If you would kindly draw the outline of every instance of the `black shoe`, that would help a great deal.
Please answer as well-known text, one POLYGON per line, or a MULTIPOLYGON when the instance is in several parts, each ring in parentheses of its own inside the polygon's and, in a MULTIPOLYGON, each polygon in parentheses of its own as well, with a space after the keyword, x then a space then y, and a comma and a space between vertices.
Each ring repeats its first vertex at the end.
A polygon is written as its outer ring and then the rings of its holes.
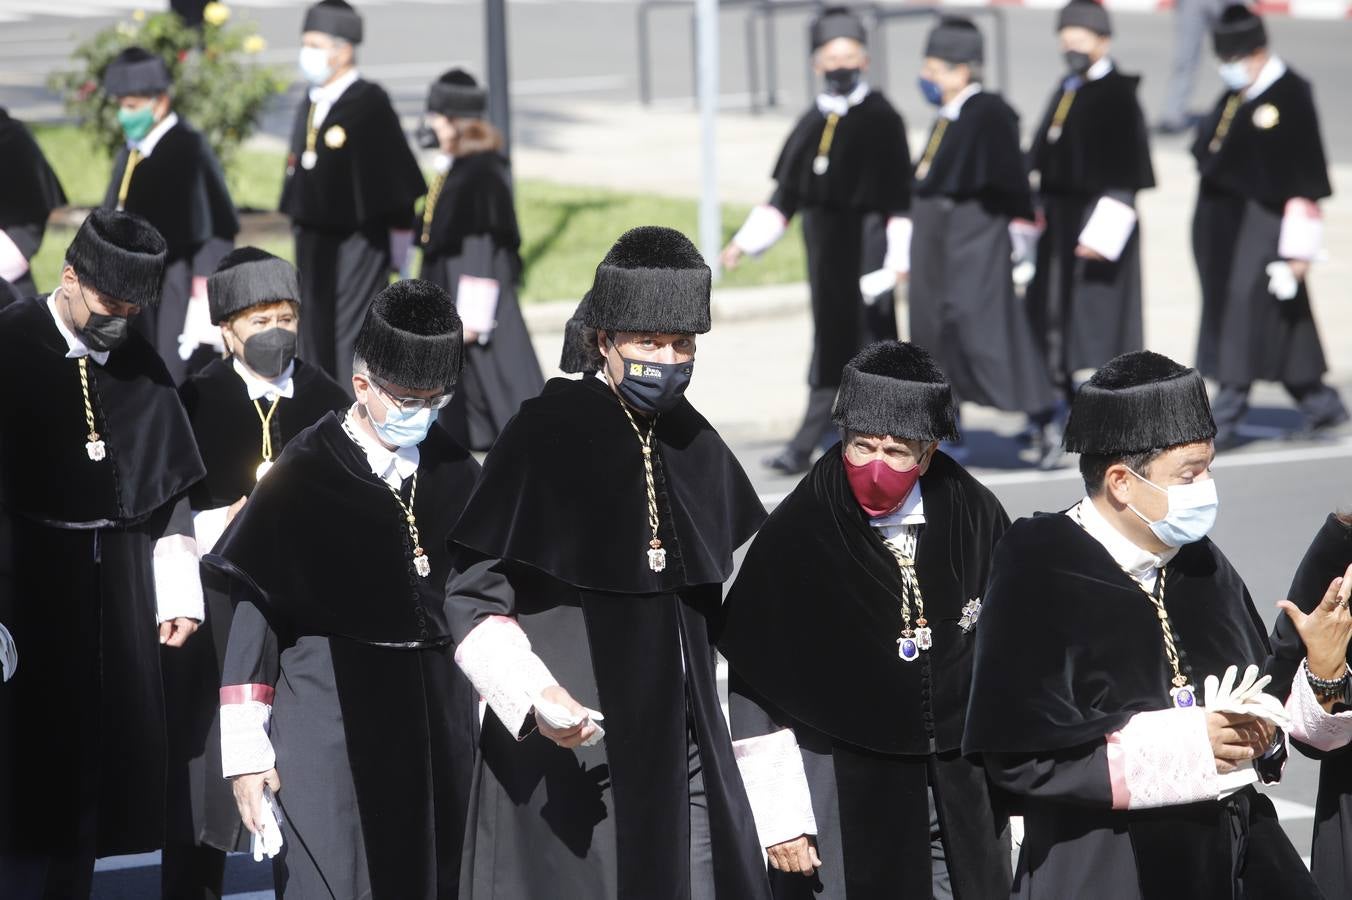
POLYGON ((1352 418, 1346 410, 1341 411, 1325 419, 1289 433, 1286 439, 1290 441, 1326 441, 1338 439, 1348 432, 1347 425, 1352 418))
POLYGON ((1186 118, 1181 120, 1171 121, 1162 120, 1155 125, 1154 129, 1155 133, 1165 136, 1171 136, 1185 133, 1193 129, 1194 123, 1186 118))
POLYGON ((1052 471, 1065 467, 1066 451, 1059 440, 1051 443, 1045 443, 1038 462, 1038 468, 1043 471, 1052 471))
POLYGON ((777 454, 763 459, 762 464, 766 467, 786 475, 794 475, 806 472, 811 466, 810 455, 790 447, 786 447, 777 454))

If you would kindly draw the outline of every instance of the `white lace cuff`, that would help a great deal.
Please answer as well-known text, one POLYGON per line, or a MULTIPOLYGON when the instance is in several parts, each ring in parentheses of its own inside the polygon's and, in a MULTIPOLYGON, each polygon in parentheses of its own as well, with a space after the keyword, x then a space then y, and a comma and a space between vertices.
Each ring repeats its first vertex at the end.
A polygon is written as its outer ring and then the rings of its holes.
POLYGON ((1303 198, 1294 198, 1286 202, 1280 230, 1278 255, 1283 259, 1313 260, 1319 255, 1323 241, 1323 221, 1321 212, 1316 202, 1303 198))
POLYGON ((1078 242, 1108 260, 1115 262, 1119 259, 1137 224, 1137 213, 1131 205, 1109 196, 1104 196, 1099 199, 1078 238, 1078 242))
POLYGON ((1122 729, 1107 736, 1109 769, 1114 809, 1140 809, 1179 805, 1218 798, 1221 790, 1207 730, 1206 711, 1199 707, 1183 709, 1169 709, 1135 714, 1122 729))
POLYGON ((226 528, 229 507, 218 507, 194 513, 193 518, 194 530, 196 538, 197 551, 200 557, 210 553, 226 528))
POLYGON ((182 535, 169 535, 155 541, 152 564, 157 607, 157 621, 161 623, 182 617, 203 621, 205 614, 196 541, 193 537, 182 535))
POLYGON ((1320 704, 1307 680, 1308 662, 1303 660, 1293 682, 1292 691, 1286 706, 1292 722, 1290 734, 1292 738, 1323 752, 1335 750, 1352 743, 1352 710, 1329 714, 1320 704))
POLYGON ((802 758, 794 732, 789 728, 771 734, 735 741, 733 749, 744 784, 762 846, 768 848, 806 834, 816 835, 817 827, 802 758))
POLYGON ((15 281, 29 270, 29 262, 18 247, 5 231, 0 228, 0 277, 8 281, 15 281))
POLYGON ((1012 219, 1008 226, 1008 232, 1011 244, 1011 260, 1015 265, 1035 263, 1038 243, 1042 231, 1035 222, 1023 219, 1012 219))
POLYGON ((886 253, 882 267, 898 273, 908 273, 910 268, 910 250, 913 228, 912 220, 908 217, 894 216, 888 219, 886 227, 886 253))
POLYGON ((772 205, 763 204, 753 208, 743 225, 733 237, 733 243, 745 253, 756 256, 766 251, 780 239, 787 229, 787 221, 782 213, 772 205))
POLYGON ((532 650, 528 637, 515 620, 504 616, 490 616, 480 623, 456 646, 455 660, 477 691, 503 724, 518 740, 523 738, 526 721, 534 705, 534 699, 544 689, 558 684, 543 662, 532 650))
POLYGON ((269 736, 269 729, 274 689, 264 684, 229 685, 220 689, 220 705, 222 772, 223 778, 266 772, 275 767, 276 757, 269 736))

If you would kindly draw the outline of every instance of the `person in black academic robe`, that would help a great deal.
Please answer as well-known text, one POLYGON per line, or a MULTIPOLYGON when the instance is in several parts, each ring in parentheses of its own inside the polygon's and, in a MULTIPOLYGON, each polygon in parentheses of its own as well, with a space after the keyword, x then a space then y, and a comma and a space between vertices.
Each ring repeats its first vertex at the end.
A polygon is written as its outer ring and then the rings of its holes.
POLYGON ((104 73, 104 90, 119 102, 119 117, 127 142, 115 159, 103 207, 134 212, 149 221, 165 239, 169 247, 158 307, 137 318, 138 325, 160 354, 176 383, 211 359, 210 347, 219 347, 219 337, 209 325, 205 281, 232 246, 240 226, 221 166, 205 137, 172 110, 170 74, 163 60, 138 46, 121 51, 104 73))
MULTIPOLYGON (((211 321, 220 328, 232 355, 212 361, 179 389, 207 474, 189 493, 199 554, 207 555, 274 458, 300 433, 328 413, 348 406, 347 392, 319 370, 294 357, 300 313, 297 275, 290 264, 255 247, 232 250, 208 280, 211 321)), ((164 897, 220 896, 225 851, 250 849, 228 782, 222 779, 218 708, 222 664, 233 614, 228 581, 218 573, 204 569, 202 579, 208 615, 197 639, 181 653, 165 654, 164 667, 171 772, 167 838, 161 868, 164 897)))
POLYGON ((1299 435, 1310 436, 1344 425, 1350 416, 1338 392, 1322 381, 1327 367, 1314 320, 1305 275, 1320 250, 1321 227, 1317 202, 1331 194, 1317 113, 1309 83, 1268 50, 1264 23, 1244 6, 1227 7, 1213 35, 1227 89, 1200 123, 1193 149, 1201 181, 1193 223, 1193 247, 1203 294, 1198 356, 1198 369, 1220 384, 1213 405, 1218 427, 1217 447, 1227 449, 1241 443, 1237 432, 1247 411, 1250 386, 1256 380, 1280 381, 1298 405, 1306 422, 1299 435))
POLYGON ((485 460, 483 476, 450 537, 456 561, 446 587, 459 663, 487 703, 470 811, 460 900, 619 900, 768 900, 770 895, 756 831, 718 700, 712 629, 735 550, 764 520, 764 510, 738 462, 708 422, 682 396, 693 368, 696 335, 709 330, 710 271, 689 239, 667 228, 646 227, 626 232, 602 261, 580 319, 595 335, 596 365, 579 380, 554 379, 509 422, 485 460))
POLYGON ((1106 9, 1094 0, 1071 0, 1058 15, 1058 33, 1069 71, 1052 94, 1029 151, 1029 167, 1036 182, 1045 228, 1038 242, 1035 275, 1028 289, 1028 308, 1054 382, 1068 403, 1074 388, 1107 360, 1144 347, 1139 223, 1135 211, 1136 192, 1155 186, 1145 119, 1136 95, 1141 77, 1120 72, 1110 57, 1111 24, 1106 9))
POLYGON ((422 217, 420 243, 423 252, 420 277, 440 285, 452 295, 466 328, 466 363, 455 397, 439 419, 456 440, 473 450, 488 450, 523 401, 540 393, 544 379, 515 293, 521 278, 520 243, 508 162, 501 154, 502 136, 482 118, 488 95, 467 72, 453 68, 429 88, 423 142, 440 150, 436 163, 438 173, 432 183, 422 217))
POLYGON ((829 900, 890 896, 992 899, 1008 891, 1011 876, 1007 817, 994 808, 981 762, 961 756, 960 748, 970 686, 972 648, 993 549, 1009 521, 996 497, 936 446, 956 435, 956 411, 945 379, 926 352, 912 344, 885 342, 866 348, 847 366, 833 417, 845 434, 841 451, 827 452, 759 530, 727 598, 719 644, 730 665, 730 725, 760 833, 770 856, 775 897, 829 900), (797 869, 782 862, 783 853, 806 850, 810 840, 820 864, 797 869), (777 777, 762 775, 766 765, 777 765, 777 777))
POLYGON ((0 308, 8 302, 3 281, 13 288, 13 299, 35 296, 38 291, 33 281, 30 264, 41 245, 47 222, 53 210, 66 204, 67 199, 59 181, 30 132, 19 120, 13 118, 0 106, 0 308))
POLYGON ((356 68, 355 47, 363 38, 363 20, 345 0, 321 0, 307 10, 302 32, 301 69, 311 88, 296 111, 279 210, 292 219, 296 259, 307 313, 303 321, 300 349, 304 356, 344 386, 349 382, 354 341, 370 301, 389 281, 390 273, 404 270, 413 238, 414 204, 427 188, 387 92, 378 85, 361 78, 356 68))
POLYGON ((1057 400, 1023 305, 1014 292, 1011 233, 1020 235, 1019 257, 1028 256, 1024 238, 1034 214, 1019 139, 1017 114, 1000 96, 983 90, 979 77, 983 54, 981 33, 966 18, 946 17, 930 32, 925 51, 921 88, 940 111, 914 173, 909 288, 910 340, 933 353, 958 399, 1004 410, 1025 412, 1045 419, 1057 400))
POLYGON ((0 882, 6 899, 89 896, 95 857, 149 851, 162 846, 165 802, 165 725, 158 644, 180 648, 204 616, 187 492, 204 475, 187 420, 167 372, 151 346, 130 327, 126 316, 157 301, 166 243, 148 223, 128 214, 95 209, 68 248, 60 285, 48 298, 24 298, 0 311, 0 376, 10 387, 0 408, 0 620, 18 653, 18 665, 0 685, 0 882))
POLYGON ((1078 453, 1087 496, 1069 510, 1015 521, 997 547, 976 641, 972 689, 963 742, 964 753, 980 753, 992 782, 1010 796, 1011 812, 1022 813, 1025 831, 1014 883, 1014 897, 1167 900, 1204 897, 1315 898, 1319 894, 1278 821, 1273 804, 1252 785, 1278 780, 1285 760, 1283 704, 1257 676, 1269 653, 1263 626, 1243 581, 1207 533, 1215 520, 1218 493, 1209 473, 1215 429, 1201 375, 1159 355, 1140 350, 1102 366, 1075 396, 1065 434, 1066 449, 1078 453))
POLYGON ((455 900, 476 733, 476 697, 452 661, 452 621, 442 589, 451 564, 443 540, 467 501, 480 467, 434 423, 463 363, 461 326, 447 293, 424 281, 403 281, 376 295, 357 341, 353 388, 358 400, 346 413, 329 413, 291 440, 205 562, 229 577, 236 606, 220 680, 222 767, 259 853, 277 854, 277 820, 282 841, 273 865, 278 897, 368 897, 374 900, 455 900))
POLYGON ((815 70, 824 80, 824 91, 796 123, 780 153, 773 172, 776 188, 768 203, 755 208, 723 252, 723 266, 734 269, 745 254, 758 255, 779 240, 793 216, 801 213, 813 318, 813 346, 808 376, 809 400, 801 426, 782 451, 766 461, 766 465, 787 475, 807 471, 814 450, 835 441, 830 412, 844 364, 861 348, 878 340, 898 337, 891 286, 863 294, 861 276, 903 268, 897 254, 905 250, 904 217, 910 205, 906 127, 897 109, 864 79, 868 69, 867 36, 861 20, 849 10, 835 6, 824 10, 810 27, 815 70))

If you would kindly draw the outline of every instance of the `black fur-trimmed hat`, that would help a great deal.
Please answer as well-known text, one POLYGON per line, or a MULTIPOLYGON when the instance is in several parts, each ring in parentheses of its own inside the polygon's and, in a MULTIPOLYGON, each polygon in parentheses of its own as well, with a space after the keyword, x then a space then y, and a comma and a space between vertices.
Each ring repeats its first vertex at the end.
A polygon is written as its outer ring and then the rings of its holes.
POLYGON ((225 256, 207 280, 208 302, 212 324, 221 325, 242 311, 261 304, 289 301, 299 305, 301 301, 296 268, 288 262, 257 247, 246 246, 235 249, 225 256))
POLYGON ((855 40, 862 44, 867 44, 867 31, 861 19, 849 8, 842 6, 834 6, 824 9, 810 24, 810 47, 814 51, 832 40, 843 37, 855 40))
POLYGON ((307 9, 302 28, 302 33, 311 31, 324 33, 347 41, 352 44, 360 44, 363 39, 363 20, 356 10, 344 0, 321 0, 307 9))
POLYGON ((428 281, 412 279, 396 282, 378 293, 372 301, 356 340, 355 355, 365 362, 371 375, 382 383, 417 390, 449 390, 459 378, 463 362, 463 326, 450 296, 444 289, 428 281))
POLYGON ((134 214, 108 209, 92 210, 67 249, 65 262, 72 267, 81 282, 95 289, 101 296, 145 307, 158 305, 167 250, 166 241, 148 221, 134 214))
POLYGON ((710 310, 711 270, 690 240, 677 230, 660 226, 642 226, 628 231, 619 238, 597 267, 589 299, 584 305, 583 324, 611 332, 704 333, 711 329, 710 310))
POLYGON ((1075 396, 1063 438, 1067 451, 1098 455, 1138 453, 1212 439, 1217 432, 1201 373, 1151 351, 1138 351, 1116 357, 1097 371, 1075 396))
POLYGON ((444 73, 430 86, 427 101, 427 110, 450 117, 481 118, 487 106, 487 92, 471 75, 460 68, 454 68, 444 73))
POLYGON ((576 311, 565 324, 563 342, 559 367, 562 372, 570 374, 589 374, 597 371, 604 360, 598 347, 596 329, 585 324, 586 308, 590 295, 589 291, 583 298, 576 311))
POLYGON ((1056 31, 1069 27, 1081 27, 1102 36, 1110 36, 1112 32, 1111 22, 1107 9, 1097 0, 1071 0, 1059 12, 1056 24, 1056 31))
POLYGON ((840 428, 862 434, 884 434, 899 438, 931 441, 959 439, 957 410, 947 378, 926 350, 909 342, 881 341, 864 348, 845 365, 831 420, 840 428))
POLYGON ((172 81, 168 68, 161 57, 143 48, 134 46, 123 50, 108 63, 102 78, 105 93, 114 97, 154 97, 167 92, 171 88, 172 81))
POLYGON ((984 59, 984 42, 981 32, 971 20, 960 16, 944 16, 928 35, 923 56, 927 58, 933 57, 952 64, 962 64, 981 63, 984 59))
POLYGON ((1224 9, 1213 29, 1213 43, 1216 56, 1223 60, 1246 56, 1263 47, 1268 46, 1268 38, 1263 20, 1248 7, 1242 4, 1232 4, 1224 9))

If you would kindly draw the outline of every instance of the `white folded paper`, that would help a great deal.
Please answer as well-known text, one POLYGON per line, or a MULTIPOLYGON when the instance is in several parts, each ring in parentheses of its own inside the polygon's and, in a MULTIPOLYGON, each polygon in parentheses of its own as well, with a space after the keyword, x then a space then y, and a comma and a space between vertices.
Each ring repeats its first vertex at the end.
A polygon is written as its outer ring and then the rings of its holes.
POLYGON ((456 308, 466 332, 473 332, 482 337, 492 333, 497 324, 496 317, 500 293, 500 285, 495 279, 465 275, 459 277, 456 298, 456 308))
POLYGON ((537 718, 543 719, 553 729, 568 729, 590 722, 595 728, 595 732, 580 745, 589 748, 599 743, 606 735, 600 723, 605 718, 600 712, 589 708, 584 708, 582 717, 573 713, 563 706, 546 700, 541 696, 536 696, 534 706, 537 718))
POLYGON ((874 304, 878 298, 893 291, 898 283, 898 272, 887 268, 882 268, 861 276, 859 283, 860 289, 864 302, 868 305, 874 304))
POLYGON ((9 681, 17 671, 18 659, 17 648, 11 634, 4 625, 0 623, 0 681, 9 681))
POLYGON ((260 829, 251 835, 251 848, 254 862, 262 862, 264 858, 272 859, 282 850, 283 839, 280 827, 280 816, 274 802, 271 789, 264 785, 261 805, 261 813, 257 824, 260 829))
POLYGON ((15 281, 26 273, 29 269, 29 262, 6 232, 0 229, 0 277, 8 281, 15 281))
POLYGON ((732 242, 745 253, 756 256, 767 250, 781 238, 787 229, 787 222, 783 214, 776 208, 768 204, 763 204, 753 208, 742 226, 734 236, 732 242))
POLYGON ((1137 214, 1132 206, 1114 198, 1103 195, 1099 200, 1079 236, 1078 242, 1110 261, 1118 261, 1137 224, 1137 214))
POLYGON ((1264 269, 1268 277, 1268 292, 1279 301, 1288 301, 1295 298, 1299 292, 1300 283, 1289 264, 1285 261, 1275 261, 1268 264, 1264 269))
POLYGON ((1319 255, 1323 242, 1323 220, 1317 204, 1304 198, 1293 198, 1286 203, 1280 228, 1278 255, 1284 259, 1314 260, 1319 255))
POLYGON ((212 325, 207 296, 189 298, 183 329, 178 339, 180 360, 187 361, 199 345, 205 345, 224 353, 224 343, 219 326, 212 325))

